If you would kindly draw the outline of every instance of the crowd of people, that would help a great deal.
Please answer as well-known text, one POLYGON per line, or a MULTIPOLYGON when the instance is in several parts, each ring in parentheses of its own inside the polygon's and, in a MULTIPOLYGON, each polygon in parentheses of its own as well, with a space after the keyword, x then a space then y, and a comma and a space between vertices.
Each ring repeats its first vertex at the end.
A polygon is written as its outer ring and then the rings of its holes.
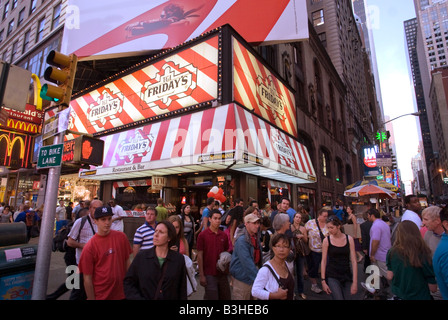
MULTIPOLYGON (((324 206, 313 215, 300 206, 294 211, 288 198, 282 198, 276 208, 260 208, 253 198, 246 206, 242 199, 237 199, 226 213, 215 199, 209 198, 201 211, 201 218, 197 220, 191 215, 191 205, 185 204, 178 213, 169 214, 161 201, 158 205, 145 208, 145 223, 136 229, 132 244, 123 232, 123 209, 112 199, 106 204, 96 199, 79 205, 72 210, 67 244, 66 263, 78 265, 81 279, 80 288, 72 290, 70 299, 186 299, 199 285, 204 286, 204 300, 236 300, 307 299, 304 289, 304 279, 308 278, 311 283, 311 291, 317 294, 328 294, 334 300, 359 298, 358 291, 363 289, 365 298, 415 300, 448 299, 448 207, 431 206, 423 210, 416 196, 405 196, 405 210, 402 216, 387 215, 373 207, 356 215, 352 206, 337 202, 334 207, 324 206), (374 266, 379 277, 367 277, 365 282, 358 283, 358 263, 367 272, 374 266)), ((62 286, 47 299, 56 299, 67 290, 62 286)))

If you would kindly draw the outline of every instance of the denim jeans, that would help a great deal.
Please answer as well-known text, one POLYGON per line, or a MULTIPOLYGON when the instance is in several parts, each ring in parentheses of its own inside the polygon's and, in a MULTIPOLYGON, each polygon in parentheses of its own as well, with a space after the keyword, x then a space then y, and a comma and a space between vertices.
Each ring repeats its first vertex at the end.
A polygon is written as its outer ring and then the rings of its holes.
POLYGON ((300 294, 304 292, 304 279, 303 275, 305 263, 305 256, 297 255, 295 261, 294 260, 295 265, 296 275, 296 281, 297 279, 295 290, 296 293, 300 294))
POLYGON ((343 283, 340 281, 334 278, 327 278, 327 284, 329 287, 331 291, 331 296, 333 300, 352 300, 351 289, 352 282, 347 281, 343 283))

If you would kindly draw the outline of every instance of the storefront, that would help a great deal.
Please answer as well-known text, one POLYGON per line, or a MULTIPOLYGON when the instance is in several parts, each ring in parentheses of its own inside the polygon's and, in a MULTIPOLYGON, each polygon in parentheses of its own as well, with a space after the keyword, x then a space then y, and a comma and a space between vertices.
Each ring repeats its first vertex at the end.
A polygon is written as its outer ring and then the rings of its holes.
POLYGON ((103 165, 80 171, 79 177, 102 181, 102 199, 114 197, 121 200, 122 205, 128 201, 133 205, 140 201, 151 202, 158 196, 179 210, 180 204, 187 203, 198 209, 204 204, 208 193, 214 185, 223 189, 227 200, 242 197, 246 202, 250 197, 259 200, 262 204, 277 201, 284 195, 291 196, 294 184, 315 183, 316 177, 307 149, 294 138, 297 134, 297 124, 294 93, 268 66, 264 65, 253 50, 228 25, 198 38, 185 45, 172 50, 128 71, 126 75, 99 86, 94 90, 82 94, 71 102, 72 111, 71 130, 90 133, 105 141, 103 165), (154 189, 154 177, 163 177, 164 185, 154 189))
POLYGON ((37 196, 39 188, 40 175, 31 167, 34 136, 41 131, 42 112, 37 110, 35 106, 27 104, 24 112, 2 107, 0 121, 0 176, 1 180, 0 193, 0 202, 4 202, 16 208, 21 204, 26 202, 33 206, 37 201, 37 196))

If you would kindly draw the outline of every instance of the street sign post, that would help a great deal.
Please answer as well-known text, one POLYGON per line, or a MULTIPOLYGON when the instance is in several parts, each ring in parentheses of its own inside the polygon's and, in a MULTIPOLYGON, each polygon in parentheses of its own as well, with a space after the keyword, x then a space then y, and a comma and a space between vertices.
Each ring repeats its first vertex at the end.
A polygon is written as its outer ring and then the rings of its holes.
POLYGON ((48 146, 44 146, 40 148, 38 160, 37 164, 37 168, 39 169, 55 167, 60 167, 62 162, 63 146, 63 144, 58 144, 56 145, 48 146))

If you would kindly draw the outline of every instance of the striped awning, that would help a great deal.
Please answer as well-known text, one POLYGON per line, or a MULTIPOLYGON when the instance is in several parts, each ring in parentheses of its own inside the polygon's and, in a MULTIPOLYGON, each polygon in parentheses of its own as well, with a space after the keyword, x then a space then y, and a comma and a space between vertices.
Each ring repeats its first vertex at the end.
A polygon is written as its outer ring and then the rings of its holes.
POLYGON ((94 169, 81 171, 80 176, 103 180, 113 180, 134 178, 158 175, 163 175, 224 169, 231 169, 271 179, 295 184, 316 182, 316 175, 306 147, 288 135, 252 113, 234 103, 189 114, 102 137, 105 142, 103 165, 94 169))

